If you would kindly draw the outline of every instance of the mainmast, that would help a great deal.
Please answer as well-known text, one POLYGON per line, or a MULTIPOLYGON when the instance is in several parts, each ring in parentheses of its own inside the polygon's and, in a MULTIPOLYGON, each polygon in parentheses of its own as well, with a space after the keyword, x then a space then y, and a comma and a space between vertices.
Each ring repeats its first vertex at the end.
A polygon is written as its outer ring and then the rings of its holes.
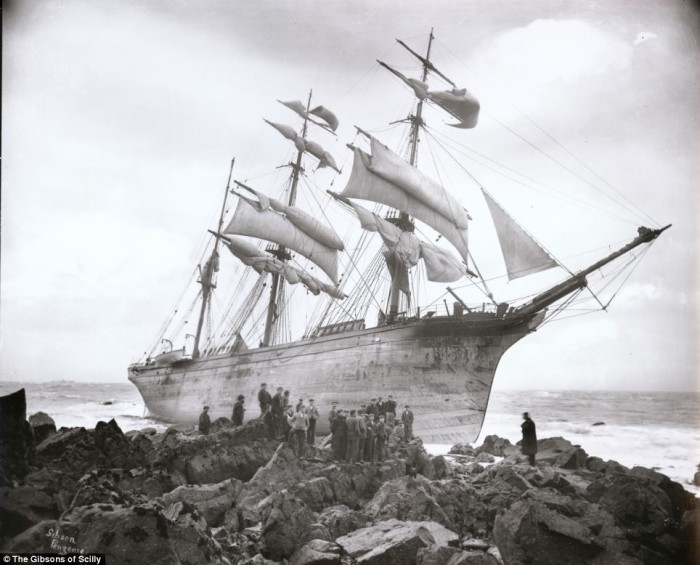
MULTIPOLYGON (((417 160, 417 151, 419 140, 420 127, 423 125, 422 112, 424 101, 419 98, 415 114, 410 116, 411 124, 410 151, 409 164, 415 167, 417 160)), ((400 282, 399 277, 395 275, 392 280, 389 308, 388 321, 394 321, 398 314, 400 295, 400 282)), ((423 64, 422 81, 426 81, 429 70, 434 68, 429 60, 433 38, 433 29, 431 29, 427 47, 426 56, 422 57, 410 49, 402 41, 397 40, 400 44, 420 60, 423 64)), ((413 231, 413 227, 408 214, 401 212, 399 216, 398 225, 403 231, 413 231)))
MULTIPOLYGON (((278 315, 278 307, 284 280, 279 273, 272 273, 272 284, 267 312, 265 330, 261 345, 268 346, 271 344, 272 334, 278 315)), ((299 150, 297 156, 296 163, 289 163, 292 168, 291 185, 288 203, 289 207, 295 204, 297 189, 300 173, 303 170, 301 165, 303 151, 299 150)), ((278 245, 276 249, 269 249, 273 256, 280 260, 291 259, 290 254, 284 246, 278 245)), ((307 102, 301 137, 305 139, 308 125, 308 115, 310 108, 312 93, 311 89, 307 102)))
MULTIPOLYGON (((200 269, 200 283, 202 286, 202 300, 195 338, 192 357, 197 359, 200 355, 199 345, 204 322, 205 314, 209 305, 211 297, 211 292, 216 286, 213 280, 214 273, 218 270, 219 256, 218 252, 219 238, 215 236, 214 247, 212 253, 207 261, 203 270, 200 269)), ((230 184, 235 160, 235 156, 231 162, 229 174, 218 225, 217 233, 221 233, 223 227, 223 223, 228 195, 230 190, 230 184)))

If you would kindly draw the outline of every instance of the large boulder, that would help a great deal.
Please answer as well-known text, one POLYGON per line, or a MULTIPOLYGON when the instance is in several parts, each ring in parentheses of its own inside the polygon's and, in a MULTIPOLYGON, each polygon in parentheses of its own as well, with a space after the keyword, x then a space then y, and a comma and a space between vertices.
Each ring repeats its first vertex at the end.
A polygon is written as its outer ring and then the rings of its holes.
POLYGON ((548 438, 538 441, 538 450, 536 458, 538 462, 546 462, 552 466, 564 469, 580 469, 585 468, 588 457, 587 453, 579 446, 573 444, 564 438, 558 437, 548 438))
POLYGON ((182 502, 166 505, 156 500, 143 505, 129 507, 99 504, 75 508, 61 516, 56 527, 67 547, 87 553, 104 553, 108 563, 133 564, 138 565, 145 563, 164 565, 175 563, 228 563, 223 557, 221 547, 211 536, 206 523, 194 507, 182 502))
POLYGON ((41 443, 45 438, 54 433, 56 433, 57 427, 56 429, 55 421, 47 414, 43 412, 38 412, 31 415, 28 420, 32 428, 36 444, 41 443))
POLYGON ((311 539, 312 525, 315 521, 312 512, 297 498, 286 489, 271 496, 269 502, 262 511, 262 526, 260 544, 263 555, 267 558, 277 560, 285 559, 290 557, 311 539))
POLYGON ((539 565, 580 564, 641 565, 641 561, 629 556, 622 532, 615 526, 613 518, 598 506, 581 500, 576 500, 548 489, 540 490, 533 489, 496 518, 492 534, 505 563, 535 563, 539 565))
POLYGON ((235 479, 230 479, 220 483, 203 485, 183 485, 164 495, 163 500, 165 504, 172 504, 179 501, 195 507, 205 520, 208 526, 213 527, 221 525, 228 511, 234 507, 237 494, 242 487, 242 483, 235 479))
POLYGON ((296 552, 289 561, 289 565, 341 565, 341 550, 340 546, 332 542, 317 539, 313 539, 296 552))
POLYGON ((483 443, 475 449, 473 454, 477 456, 481 453, 486 453, 500 457, 507 457, 521 452, 519 448, 511 444, 509 440, 504 438, 501 438, 495 435, 490 435, 485 438, 483 443))
POLYGON ((371 520, 364 512, 351 509, 344 505, 327 506, 319 515, 319 522, 325 526, 333 539, 343 536, 353 531, 371 524, 371 520))
POLYGON ((62 510, 59 506, 59 502, 50 487, 40 488, 29 485, 23 485, 15 488, 7 487, 0 487, 0 523, 2 527, 2 538, 9 538, 13 537, 25 530, 45 520, 54 520, 58 518, 62 510))
POLYGON ((420 549, 429 547, 435 543, 435 539, 423 523, 403 522, 394 519, 380 522, 372 526, 360 529, 335 540, 358 565, 393 565, 399 563, 403 565, 415 565, 417 561, 417 554, 420 549))
POLYGON ((453 523, 440 506, 435 497, 438 493, 432 486, 430 481, 419 475, 415 479, 411 477, 403 477, 383 484, 373 497, 364 507, 365 514, 378 521, 393 518, 399 520, 426 521, 433 521, 448 527, 454 527, 453 523))

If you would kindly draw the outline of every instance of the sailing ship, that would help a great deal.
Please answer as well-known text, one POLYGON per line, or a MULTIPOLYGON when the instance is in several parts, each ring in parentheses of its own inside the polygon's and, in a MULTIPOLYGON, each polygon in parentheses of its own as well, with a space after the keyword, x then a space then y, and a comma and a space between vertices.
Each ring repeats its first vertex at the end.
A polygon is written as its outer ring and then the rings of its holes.
MULTIPOLYGON (((399 39, 399 44, 418 60, 420 78, 411 78, 385 62, 377 62, 393 76, 403 91, 414 94, 412 112, 403 122, 408 131, 406 150, 402 156, 385 146, 378 136, 356 126, 356 140, 348 145, 352 168, 342 192, 312 186, 311 202, 322 202, 321 212, 308 212, 298 202, 299 189, 313 164, 319 174, 340 174, 341 168, 314 136, 334 136, 340 121, 329 108, 301 101, 281 102, 301 126, 265 121, 293 145, 296 157, 288 164, 292 171, 279 197, 234 177, 232 161, 218 224, 197 270, 198 297, 183 317, 196 320, 196 331, 175 348, 173 321, 162 329, 152 350, 128 368, 128 377, 139 390, 151 415, 169 422, 194 423, 205 403, 213 417, 229 416, 236 396, 245 395, 248 419, 261 416, 256 397, 262 383, 290 390, 293 398, 314 399, 321 413, 317 432, 328 432, 327 413, 333 401, 347 410, 392 393, 400 409, 409 404, 415 415, 414 432, 428 442, 475 441, 482 427, 497 366, 508 349, 583 294, 589 294, 588 277, 641 246, 649 246, 668 226, 656 229, 641 227, 631 241, 582 269, 567 273, 564 280, 519 302, 496 301, 474 259, 467 235, 472 218, 457 198, 416 166, 427 106, 447 117, 459 135, 478 125, 480 101, 437 69, 431 60, 432 30, 423 56, 399 39), (232 268, 232 305, 222 308, 218 324, 212 320, 214 290, 221 285, 220 262, 232 268), (479 307, 467 303, 450 285, 462 281, 481 290, 486 298, 479 307), (418 304, 417 277, 426 277, 425 287, 438 288, 439 297, 426 305, 418 304), (448 85, 446 90, 432 90, 428 82, 434 79, 448 85), (235 210, 227 221, 229 198, 235 198, 235 210), (293 313, 294 307, 306 308, 305 314, 293 313)), ((480 186, 497 234, 509 281, 562 266, 484 187, 480 186)))

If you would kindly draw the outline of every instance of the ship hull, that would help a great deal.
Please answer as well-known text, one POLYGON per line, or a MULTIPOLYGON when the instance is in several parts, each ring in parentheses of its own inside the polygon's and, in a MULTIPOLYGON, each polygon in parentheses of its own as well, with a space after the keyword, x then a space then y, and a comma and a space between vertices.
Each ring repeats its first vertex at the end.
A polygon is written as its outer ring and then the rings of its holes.
POLYGON ((293 405, 302 397, 305 402, 312 397, 320 413, 316 433, 328 434, 328 411, 335 400, 339 408, 356 409, 373 398, 393 396, 397 403, 397 419, 407 403, 415 416, 413 432, 427 443, 472 442, 477 438, 483 423, 496 370, 501 357, 511 346, 542 323, 543 312, 526 319, 512 320, 490 316, 447 317, 417 320, 326 336, 238 353, 181 361, 167 367, 136 365, 129 367, 129 378, 139 390, 151 415, 172 423, 196 423, 203 405, 209 405, 212 419, 222 416, 231 417, 233 403, 239 394, 245 395, 246 420, 261 416, 256 395, 263 381, 272 395, 278 386, 290 391, 293 405))

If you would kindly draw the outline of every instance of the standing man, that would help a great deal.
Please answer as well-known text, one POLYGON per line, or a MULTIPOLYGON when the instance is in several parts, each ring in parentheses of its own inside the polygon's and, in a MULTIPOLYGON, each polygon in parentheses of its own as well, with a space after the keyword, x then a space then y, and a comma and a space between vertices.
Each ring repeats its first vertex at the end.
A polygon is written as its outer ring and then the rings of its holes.
POLYGON ((370 418, 370 421, 373 421, 375 415, 378 415, 378 409, 376 403, 377 399, 372 397, 370 405, 367 407, 366 414, 368 414, 370 418))
POLYGON ((358 431, 358 437, 357 460, 361 462, 364 458, 364 453, 366 437, 367 433, 365 415, 364 410, 360 410, 357 417, 358 431))
POLYGON ((393 395, 389 395, 387 400, 385 404, 386 408, 386 423, 389 427, 393 428, 395 424, 396 412, 396 403, 393 399, 393 395))
POLYGON ((536 426, 534 421, 529 417, 529 413, 525 412, 522 415, 524 421, 521 425, 522 433, 522 442, 521 449, 523 454, 528 456, 529 462, 531 466, 536 466, 535 455, 537 451, 537 445, 536 426))
POLYGON ((271 410, 273 425, 274 432, 276 435, 280 433, 282 425, 283 409, 283 404, 284 402, 282 392, 283 391, 282 387, 277 387, 276 394, 272 397, 271 406, 271 410))
POLYGON ((243 395, 239 395, 236 402, 234 403, 233 410, 232 419, 234 427, 242 426, 245 412, 244 403, 245 398, 243 395))
POLYGON ((404 438, 407 443, 413 438, 412 427, 414 419, 413 413, 409 410, 409 405, 406 405, 403 413, 401 417, 404 429, 404 438))
POLYGON ((359 426, 355 410, 350 410, 350 414, 346 420, 346 434, 347 440, 346 457, 346 461, 353 463, 357 459, 359 438, 359 426))
POLYGON ((381 396, 380 397, 379 395, 377 404, 378 416, 382 416, 386 417, 386 404, 381 396))
POLYGON ((208 414, 209 406, 205 405, 203 408, 203 411, 199 417, 199 432, 203 435, 208 435, 210 431, 211 423, 210 418, 208 414))
POLYGON ((328 417, 330 430, 332 435, 334 433, 335 425, 335 420, 336 422, 338 415, 338 411, 337 413, 336 408, 337 402, 335 401, 332 402, 332 407, 330 411, 328 417))
POLYGON ((310 445, 314 445, 315 441, 315 434, 316 422, 319 418, 319 414, 318 409, 314 406, 314 401, 311 397, 309 400, 309 405, 306 409, 306 415, 308 419, 309 423, 307 433, 307 443, 310 445))
POLYGON ((266 389, 266 383, 262 383, 260 389, 258 393, 258 397, 260 408, 260 414, 262 418, 269 409, 271 404, 272 399, 269 393, 266 389))
POLYGON ((341 461, 345 459, 347 446, 346 423, 346 417, 343 410, 339 410, 333 424, 333 427, 331 443, 333 451, 334 459, 338 461, 341 461))
POLYGON ((300 408, 292 415, 287 418, 292 430, 292 447, 295 451, 299 458, 304 457, 305 451, 306 434, 308 427, 308 418, 300 408))
POLYGON ((379 416, 379 420, 375 426, 376 444, 375 448, 377 461, 384 461, 384 454, 386 437, 385 416, 379 416))
POLYGON ((304 410, 303 398, 300 398, 295 408, 296 411, 303 410, 304 410))
POLYGON ((364 453, 364 461, 373 461, 374 455, 374 443, 375 439, 374 422, 374 417, 369 414, 365 414, 366 433, 364 453))

